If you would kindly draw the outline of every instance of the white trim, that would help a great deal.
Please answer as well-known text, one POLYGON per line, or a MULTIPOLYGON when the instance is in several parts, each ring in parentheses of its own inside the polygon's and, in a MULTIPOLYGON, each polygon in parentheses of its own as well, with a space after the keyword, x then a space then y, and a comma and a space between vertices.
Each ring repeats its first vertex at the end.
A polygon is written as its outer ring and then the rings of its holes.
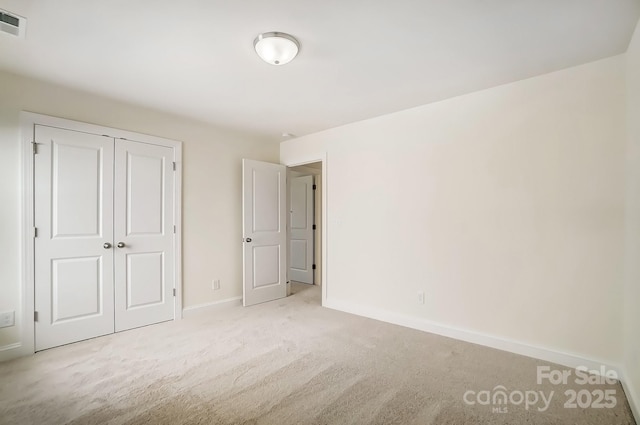
POLYGON ((322 172, 321 176, 322 186, 322 219, 321 238, 322 250, 321 271, 322 269, 321 278, 322 306, 326 306, 329 283, 328 264, 329 264, 327 252, 328 252, 328 189, 328 154, 325 152, 321 154, 314 154, 302 161, 287 163, 282 164, 288 167, 302 166, 306 164, 318 162, 322 162, 322 172))
POLYGON ((20 112, 20 121, 22 148, 22 192, 23 198, 21 215, 22 237, 22 248, 21 305, 22 311, 20 324, 22 328, 20 348, 15 356, 34 354, 35 349, 34 296, 34 275, 33 202, 34 192, 32 143, 34 139, 34 128, 35 124, 94 134, 107 135, 116 139, 123 139, 173 148, 176 165, 176 171, 174 175, 174 213, 176 229, 174 240, 174 267, 176 296, 174 302, 174 320, 180 320, 182 316, 182 251, 181 247, 182 233, 182 142, 155 136, 91 124, 24 111, 20 112))
POLYGON ((208 303, 199 304, 185 308, 182 313, 183 318, 192 317, 196 315, 219 310, 223 308, 242 306, 242 296, 237 296, 230 298, 221 300, 208 303))
POLYGON ((71 130, 93 134, 102 135, 119 139, 123 139, 145 143, 148 143, 162 146, 175 147, 182 144, 182 142, 157 136, 140 133, 92 124, 30 112, 25 111, 21 111, 20 115, 22 124, 36 124, 58 128, 71 130))
POLYGON ((23 345, 20 343, 14 343, 12 344, 11 344, 3 346, 0 347, 0 353, 2 353, 6 351, 13 350, 21 347, 23 345))
POLYGON ((323 303, 324 307, 410 328, 505 351, 573 368, 582 366, 597 372, 603 365, 607 371, 615 371, 622 386, 636 422, 640 420, 640 396, 633 384, 625 368, 620 366, 579 354, 566 352, 540 346, 531 345, 512 340, 468 330, 441 324, 424 319, 343 301, 330 299, 323 303))
POLYGON ((25 350, 21 343, 14 343, 0 347, 0 362, 2 362, 23 356, 26 354, 22 352, 25 350))
POLYGON ((20 322, 21 330, 21 350, 16 351, 16 355, 28 355, 35 353, 34 293, 34 240, 33 236, 34 220, 34 173, 33 163, 34 159, 32 143, 35 139, 33 115, 20 112, 20 122, 22 149, 21 148, 23 169, 22 184, 22 210, 20 216, 22 231, 21 243, 22 247, 22 265, 21 288, 20 292, 22 313, 20 322))
POLYGON ((182 142, 174 149, 174 159, 176 166, 174 177, 174 223, 175 227, 174 242, 174 254, 175 258, 174 267, 174 286, 176 290, 176 294, 174 302, 174 320, 178 321, 183 318, 183 304, 182 281, 182 167, 183 163, 182 156, 182 142))
POLYGON ((640 400, 639 395, 636 389, 633 385, 632 381, 629 377, 626 368, 624 368, 620 379, 626 396, 635 419, 638 423, 640 420, 640 400))
POLYGON ((580 366, 586 367, 590 370, 598 370, 603 366, 608 370, 614 370, 622 380, 623 378, 622 369, 617 365, 596 359, 586 357, 582 355, 560 351, 544 347, 531 345, 512 340, 437 323, 418 317, 410 316, 384 310, 337 300, 327 300, 325 307, 398 325, 489 347, 554 363, 573 368, 580 366))

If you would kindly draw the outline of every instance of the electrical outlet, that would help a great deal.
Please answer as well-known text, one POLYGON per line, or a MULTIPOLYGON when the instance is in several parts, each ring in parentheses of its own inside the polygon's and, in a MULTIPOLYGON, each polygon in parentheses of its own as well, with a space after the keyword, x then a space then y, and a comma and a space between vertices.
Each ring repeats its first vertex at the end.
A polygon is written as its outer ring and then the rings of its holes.
POLYGON ((14 311, 10 311, 8 312, 4 312, 0 313, 0 328, 15 326, 15 313, 14 311))
POLYGON ((419 304, 424 304, 425 302, 425 292, 423 291, 418 291, 417 294, 417 299, 419 304))
POLYGON ((212 286, 213 290, 220 290, 220 279, 214 279, 213 282, 212 286))

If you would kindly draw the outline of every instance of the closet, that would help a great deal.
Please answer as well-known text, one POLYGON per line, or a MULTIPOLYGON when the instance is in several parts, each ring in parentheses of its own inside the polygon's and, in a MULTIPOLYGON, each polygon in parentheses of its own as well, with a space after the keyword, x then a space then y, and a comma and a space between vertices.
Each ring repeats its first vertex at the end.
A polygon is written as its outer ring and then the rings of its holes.
POLYGON ((35 347, 36 351, 102 335, 175 319, 176 247, 179 242, 175 240, 176 198, 175 157, 179 142, 164 142, 150 136, 151 143, 142 135, 136 140, 90 132, 71 128, 34 124, 33 184, 35 347))

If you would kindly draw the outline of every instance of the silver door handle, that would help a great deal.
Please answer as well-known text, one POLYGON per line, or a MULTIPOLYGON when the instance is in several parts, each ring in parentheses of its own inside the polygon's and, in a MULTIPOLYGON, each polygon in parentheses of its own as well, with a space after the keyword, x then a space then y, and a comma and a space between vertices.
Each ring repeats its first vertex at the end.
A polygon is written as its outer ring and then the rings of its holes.
POLYGON ((123 242, 118 242, 117 247, 119 248, 123 248, 125 247, 125 243, 123 242))
POLYGON ((103 248, 106 249, 110 249, 112 247, 111 243, 107 242, 103 244, 103 248))

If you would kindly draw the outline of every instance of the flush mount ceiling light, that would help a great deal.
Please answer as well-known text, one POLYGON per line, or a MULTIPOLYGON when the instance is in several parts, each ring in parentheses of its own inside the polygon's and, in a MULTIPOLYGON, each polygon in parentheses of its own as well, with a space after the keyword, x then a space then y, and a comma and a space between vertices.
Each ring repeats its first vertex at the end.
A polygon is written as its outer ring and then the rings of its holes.
POLYGON ((295 58, 298 53, 300 46, 299 42, 292 36, 288 34, 280 32, 266 32, 258 35, 254 41, 254 47, 258 56, 266 62, 273 65, 283 65, 288 63, 295 58))

